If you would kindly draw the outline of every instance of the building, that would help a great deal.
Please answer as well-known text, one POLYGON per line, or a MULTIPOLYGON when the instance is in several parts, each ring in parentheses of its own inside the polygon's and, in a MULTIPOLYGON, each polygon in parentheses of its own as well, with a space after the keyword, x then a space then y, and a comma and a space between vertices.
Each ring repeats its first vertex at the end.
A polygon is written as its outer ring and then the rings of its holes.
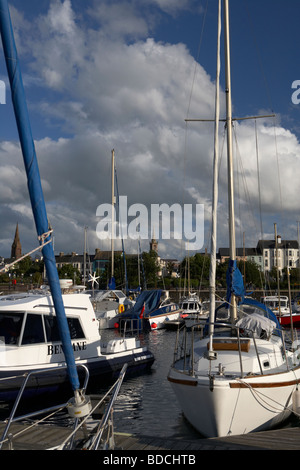
MULTIPOLYGON (((271 271, 273 267, 278 267, 280 273, 285 267, 294 268, 299 268, 299 246, 298 241, 292 240, 282 240, 280 236, 277 236, 277 245, 275 240, 259 240, 257 244, 256 248, 237 248, 236 253, 236 259, 239 261, 251 261, 257 264, 260 270, 263 272, 271 271)), ((218 256, 220 262, 222 263, 229 259, 229 248, 220 248, 218 256)))
POLYGON ((285 267, 292 268, 290 269, 299 267, 299 246, 298 241, 292 240, 282 240, 279 235, 277 238, 277 247, 275 241, 276 240, 259 240, 257 248, 261 254, 263 261, 263 267, 264 271, 270 271, 274 267, 278 267, 280 273, 285 267))
MULTIPOLYGON (((111 251, 101 251, 100 249, 96 249, 94 255, 85 254, 87 255, 84 258, 84 254, 78 254, 75 252, 68 254, 61 252, 55 256, 56 264, 57 269, 61 268, 65 265, 71 265, 80 272, 83 280, 84 274, 84 260, 86 264, 85 266, 85 270, 87 281, 88 279, 88 274, 92 273, 97 271, 104 272, 106 267, 111 260, 111 251)), ((122 251, 116 251, 114 256, 120 255, 122 251)))
MULTIPOLYGON (((106 267, 111 261, 112 255, 111 251, 101 251, 98 247, 95 251, 95 255, 91 257, 92 269, 93 272, 96 272, 98 269, 101 273, 105 271, 106 267)), ((122 255, 122 251, 114 251, 114 257, 122 255)))
POLYGON ((19 259, 22 255, 22 249, 19 235, 19 231, 18 224, 17 224, 14 238, 13 243, 11 249, 11 259, 15 259, 15 260, 19 259))
MULTIPOLYGON (((94 255, 86 254, 86 265, 85 270, 87 278, 89 273, 98 272, 103 273, 108 265, 111 263, 111 251, 103 251, 97 248, 96 247, 94 255)), ((159 267, 158 276, 165 276, 169 274, 170 267, 174 268, 171 274, 172 277, 177 277, 180 263, 177 259, 161 259, 158 253, 158 241, 153 237, 150 242, 150 250, 154 251, 157 255, 157 260, 159 267)), ((79 271, 82 278, 84 277, 84 255, 73 252, 69 254, 65 254, 64 251, 55 256, 57 270, 65 265, 71 265, 79 271)), ((126 254, 126 258, 138 258, 138 254, 126 254)), ((122 255, 122 251, 114 251, 114 256, 116 257, 122 255)))

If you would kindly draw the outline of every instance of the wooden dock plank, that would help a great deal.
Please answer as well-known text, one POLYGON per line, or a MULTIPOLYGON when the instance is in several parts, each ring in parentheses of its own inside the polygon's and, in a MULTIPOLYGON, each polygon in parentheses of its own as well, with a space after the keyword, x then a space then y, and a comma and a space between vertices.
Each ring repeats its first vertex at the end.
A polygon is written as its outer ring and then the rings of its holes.
MULTIPOLYGON (((115 432, 115 447, 116 451, 147 451, 155 452, 167 450, 172 452, 179 451, 194 452, 202 450, 300 450, 300 427, 294 427, 277 430, 253 433, 237 436, 229 436, 220 438, 202 439, 201 438, 192 440, 166 437, 148 436, 135 435, 115 432)), ((32 428, 25 433, 19 433, 26 427, 22 424, 14 423, 11 428, 13 447, 16 450, 40 450, 52 448, 60 444, 69 436, 71 429, 65 427, 50 425, 41 425, 32 428)), ((0 424, 0 435, 2 435, 4 428, 4 424, 0 424)), ((8 442, 1 447, 5 450, 9 448, 8 442)))

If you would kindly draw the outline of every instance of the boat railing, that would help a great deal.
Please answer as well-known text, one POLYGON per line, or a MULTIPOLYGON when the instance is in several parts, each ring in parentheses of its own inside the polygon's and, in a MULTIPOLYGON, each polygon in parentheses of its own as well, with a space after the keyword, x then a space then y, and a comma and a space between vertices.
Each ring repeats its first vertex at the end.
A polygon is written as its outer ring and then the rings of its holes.
MULTIPOLYGON (((231 335, 226 338, 226 341, 218 343, 218 336, 214 337, 213 347, 216 353, 218 349, 234 350, 237 351, 239 355, 240 369, 241 377, 244 377, 243 364, 243 357, 242 352, 247 351, 250 346, 250 339, 252 339, 261 375, 265 375, 262 367, 260 355, 258 349, 254 331, 244 327, 242 329, 238 326, 226 323, 216 322, 204 325, 201 323, 196 323, 188 330, 185 325, 178 329, 177 334, 174 352, 173 364, 179 360, 183 361, 182 371, 188 375, 194 376, 195 372, 194 367, 194 357, 196 340, 204 338, 204 329, 210 325, 216 329, 219 328, 226 329, 231 331, 231 335)), ((289 366, 286 354, 286 348, 284 347, 283 348, 287 370, 289 370, 289 366)), ((282 334, 279 335, 284 346, 284 340, 282 334)))
MULTIPOLYGON (((106 447, 108 441, 110 445, 110 450, 114 447, 111 415, 113 411, 113 406, 117 397, 127 369, 127 364, 124 364, 117 380, 91 411, 85 418, 75 418, 73 428, 67 439, 56 448, 61 449, 73 449, 75 434, 85 422, 88 417, 107 400, 107 396, 111 395, 110 399, 99 423, 96 427, 90 434, 84 444, 83 448, 88 450, 93 449, 95 450, 99 448, 103 434, 106 433, 106 447)), ((11 437, 8 433, 13 423, 25 421, 29 419, 34 418, 40 415, 44 415, 64 409, 68 407, 69 402, 67 402, 47 407, 21 415, 16 416, 16 412, 29 380, 33 376, 35 377, 44 373, 49 373, 49 369, 42 369, 30 372, 25 376, 8 419, 0 441, 0 451, 5 441, 9 441, 10 448, 12 448, 12 441, 11 437)), ((87 366, 78 363, 77 367, 84 368, 85 376, 81 392, 84 394, 86 390, 89 378, 89 372, 87 366)), ((53 372, 59 370, 66 369, 66 365, 52 368, 53 372)))
MULTIPOLYGON (((67 407, 67 403, 54 405, 55 406, 48 407, 42 410, 34 411, 21 416, 15 416, 17 410, 27 386, 29 381, 33 377, 37 377, 43 374, 48 373, 53 373, 58 371, 66 370, 68 366, 60 366, 49 369, 40 369, 26 373, 23 377, 23 381, 20 388, 13 406, 5 428, 0 441, 0 451, 9 431, 10 427, 12 423, 30 418, 42 414, 52 412, 63 407, 67 407)), ((89 378, 89 373, 88 369, 85 365, 81 364, 76 366, 83 368, 85 372, 85 378, 82 390, 86 390, 89 378)))
POLYGON ((124 337, 127 335, 133 335, 143 330, 142 319, 134 318, 127 318, 123 319, 119 319, 119 328, 121 332, 122 332, 124 337))

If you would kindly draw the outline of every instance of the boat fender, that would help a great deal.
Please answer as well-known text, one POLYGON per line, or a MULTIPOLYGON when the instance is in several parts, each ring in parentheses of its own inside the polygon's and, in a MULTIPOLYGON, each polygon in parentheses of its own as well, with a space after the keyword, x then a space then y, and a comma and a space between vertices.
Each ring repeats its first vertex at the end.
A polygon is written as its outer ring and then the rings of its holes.
POLYGON ((157 324, 156 323, 152 323, 151 326, 152 329, 156 329, 157 328, 157 324))
POLYGON ((119 328, 119 323, 115 322, 117 323, 114 323, 114 328, 117 329, 119 328))
POLYGON ((81 402, 77 403, 74 396, 68 403, 67 405, 67 409, 69 414, 72 418, 82 418, 88 415, 90 412, 92 408, 91 401, 89 397, 84 397, 84 398, 81 402))
POLYGON ((299 391, 297 387, 297 389, 295 389, 292 395, 292 409, 294 413, 300 414, 300 389, 299 391))
POLYGON ((119 313, 123 313, 125 309, 124 305, 122 304, 120 304, 118 308, 119 313))

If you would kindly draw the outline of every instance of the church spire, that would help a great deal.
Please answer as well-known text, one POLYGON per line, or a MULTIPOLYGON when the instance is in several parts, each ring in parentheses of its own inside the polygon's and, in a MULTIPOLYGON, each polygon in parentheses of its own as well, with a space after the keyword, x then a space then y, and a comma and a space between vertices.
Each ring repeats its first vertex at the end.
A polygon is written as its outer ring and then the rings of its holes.
POLYGON ((14 240, 11 249, 11 258, 17 259, 21 257, 22 255, 22 249, 20 240, 19 236, 19 232, 18 223, 17 223, 14 240))
POLYGON ((155 238, 155 233, 153 228, 153 233, 152 238, 150 244, 150 251, 156 251, 154 252, 158 253, 158 242, 155 238))

